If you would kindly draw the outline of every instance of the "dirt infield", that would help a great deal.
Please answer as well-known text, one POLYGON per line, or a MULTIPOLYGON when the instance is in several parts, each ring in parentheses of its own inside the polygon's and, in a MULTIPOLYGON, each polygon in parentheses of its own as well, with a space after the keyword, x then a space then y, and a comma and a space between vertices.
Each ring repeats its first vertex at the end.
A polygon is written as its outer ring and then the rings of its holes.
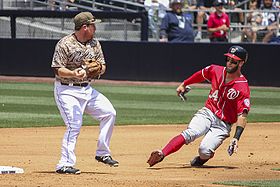
POLYGON ((228 156, 226 150, 229 140, 228 138, 218 150, 214 158, 208 162, 206 168, 191 168, 189 162, 197 153, 197 149, 200 139, 190 145, 186 146, 176 153, 168 157, 161 163, 152 168, 148 168, 146 161, 151 151, 164 145, 172 137, 184 129, 186 125, 165 125, 143 126, 116 126, 113 135, 111 145, 111 149, 113 153, 113 157, 119 160, 120 164, 119 168, 111 168, 95 161, 94 158, 98 133, 98 127, 82 127, 81 133, 78 140, 76 152, 77 156, 77 167, 82 170, 82 175, 63 175, 54 173, 55 166, 60 156, 60 150, 61 142, 64 132, 64 127, 41 128, 6 128, 0 129, 0 165, 16 166, 25 169, 25 174, 6 174, 0 175, 0 182, 1 186, 100 186, 162 186, 216 186, 211 183, 216 181, 239 180, 268 179, 280 179, 280 172, 271 170, 271 168, 280 168, 279 157, 280 153, 279 146, 279 141, 280 123, 271 123, 269 124, 248 124, 239 144, 239 152, 231 157, 228 156))
MULTIPOLYGON (((111 143, 112 156, 120 162, 120 166, 116 168, 111 168, 95 161, 94 159, 98 134, 98 127, 82 127, 77 144, 76 152, 77 156, 77 163, 76 167, 82 171, 82 175, 61 175, 54 172, 56 164, 60 157, 60 149, 65 127, 35 128, 4 128, 0 129, 0 166, 15 166, 25 169, 25 174, 6 174, 0 175, 0 186, 89 186, 104 187, 108 186, 137 187, 154 186, 152 187, 177 186, 219 186, 211 184, 212 182, 234 180, 275 179, 280 179, 280 172, 271 170, 273 168, 280 168, 280 162, 279 157, 280 153, 279 142, 280 123, 259 123, 257 124, 248 124, 239 144, 239 152, 231 157, 228 156, 226 151, 229 139, 225 140, 225 142, 217 151, 214 158, 207 163, 206 167, 202 168, 191 168, 189 162, 193 157, 197 155, 197 150, 200 140, 196 141, 190 145, 186 146, 176 153, 168 157, 161 163, 150 169, 146 162, 151 151, 163 146, 173 137, 185 129, 185 125, 172 125, 120 126, 115 127, 111 143)), ((53 82, 53 78, 45 78, 0 76, 0 81, 48 82, 53 82)), ((137 85, 178 85, 178 83, 151 83, 147 82, 115 81, 98 80, 96 83, 101 83, 137 85)))

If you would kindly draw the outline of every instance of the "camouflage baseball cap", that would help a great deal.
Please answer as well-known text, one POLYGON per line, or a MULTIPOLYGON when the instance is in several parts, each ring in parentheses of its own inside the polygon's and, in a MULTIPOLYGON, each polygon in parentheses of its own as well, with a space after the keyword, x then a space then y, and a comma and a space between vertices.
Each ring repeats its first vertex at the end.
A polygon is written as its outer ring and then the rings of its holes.
POLYGON ((96 23, 100 23, 102 21, 100 20, 95 18, 92 14, 93 13, 87 12, 82 12, 78 14, 74 17, 75 30, 79 30, 83 25, 87 25, 96 23))

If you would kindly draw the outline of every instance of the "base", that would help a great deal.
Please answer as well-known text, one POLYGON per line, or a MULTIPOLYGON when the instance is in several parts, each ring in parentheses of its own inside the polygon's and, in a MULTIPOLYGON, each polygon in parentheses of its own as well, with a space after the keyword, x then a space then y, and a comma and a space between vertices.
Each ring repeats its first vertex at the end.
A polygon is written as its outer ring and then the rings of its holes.
POLYGON ((11 174, 24 173, 24 170, 21 168, 10 166, 0 166, 0 174, 11 174))

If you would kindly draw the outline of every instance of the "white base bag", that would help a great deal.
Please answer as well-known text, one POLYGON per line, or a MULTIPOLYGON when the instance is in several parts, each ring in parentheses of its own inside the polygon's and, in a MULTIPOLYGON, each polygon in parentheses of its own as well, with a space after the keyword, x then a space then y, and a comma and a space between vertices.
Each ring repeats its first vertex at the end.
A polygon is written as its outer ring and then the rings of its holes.
POLYGON ((13 174, 24 173, 24 170, 21 168, 10 166, 0 166, 0 174, 13 174))

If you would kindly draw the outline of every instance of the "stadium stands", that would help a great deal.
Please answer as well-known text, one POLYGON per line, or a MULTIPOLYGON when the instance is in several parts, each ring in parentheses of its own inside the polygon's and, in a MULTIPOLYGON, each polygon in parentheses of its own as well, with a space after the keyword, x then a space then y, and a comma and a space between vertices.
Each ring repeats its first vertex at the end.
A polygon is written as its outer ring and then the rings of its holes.
MULTIPOLYGON (((41 0, 0 0, 0 12, 3 10, 43 10, 64 11, 102 11, 132 13, 143 12, 149 10, 149 6, 145 6, 142 1, 132 0, 128 1, 120 0, 41 0)), ((72 23, 68 18, 62 19, 64 18, 30 17, 20 17, 16 19, 16 30, 18 38, 52 38, 57 39, 71 32, 73 27, 72 23)), ((137 18, 117 18, 104 17, 102 23, 98 25, 98 31, 96 35, 99 39, 104 40, 135 41, 140 41, 143 30, 142 31, 141 19, 137 18)), ((240 14, 245 18, 253 11, 248 9, 249 2, 254 0, 237 0, 234 4, 230 4, 225 10, 230 16, 231 21, 229 33, 229 42, 234 43, 241 42, 245 42, 248 40, 242 40, 242 35, 244 29, 253 27, 252 26, 247 19, 240 21, 240 14)), ((6 16, 0 16, 0 29, 1 37, 7 38, 11 38, 11 19, 6 16)), ((207 20, 206 18, 202 26, 202 40, 196 41, 197 42, 209 42, 207 28, 207 20)), ((192 8, 186 4, 186 9, 183 10, 185 11, 191 12, 195 17, 199 11, 203 11, 209 14, 212 10, 211 9, 203 10, 192 8)), ((259 11, 260 13, 267 12, 279 14, 279 9, 275 10, 253 10, 255 11, 259 11)), ((279 25, 277 24, 274 28, 274 37, 279 36, 279 25)), ((159 38, 152 34, 149 34, 149 41, 157 41, 159 38)), ((194 22, 194 28, 198 28, 198 24, 194 22)), ((277 23, 279 23, 279 16, 277 16, 277 23)), ((262 42, 260 38, 257 42, 262 42)), ((160 26, 159 22, 156 26, 160 26)))

